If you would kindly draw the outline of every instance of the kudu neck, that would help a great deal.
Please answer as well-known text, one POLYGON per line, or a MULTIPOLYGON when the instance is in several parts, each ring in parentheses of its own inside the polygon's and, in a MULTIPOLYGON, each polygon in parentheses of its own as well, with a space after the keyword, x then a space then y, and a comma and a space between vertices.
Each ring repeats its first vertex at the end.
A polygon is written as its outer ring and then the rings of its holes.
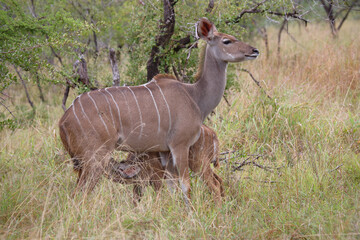
POLYGON ((200 66, 200 71, 197 82, 193 85, 194 87, 194 92, 193 97, 195 101, 199 107, 202 115, 203 121, 207 115, 211 113, 212 110, 216 108, 220 101, 224 93, 226 84, 226 75, 227 63, 217 58, 214 52, 209 45, 207 45, 203 60, 202 62, 203 66, 200 66))

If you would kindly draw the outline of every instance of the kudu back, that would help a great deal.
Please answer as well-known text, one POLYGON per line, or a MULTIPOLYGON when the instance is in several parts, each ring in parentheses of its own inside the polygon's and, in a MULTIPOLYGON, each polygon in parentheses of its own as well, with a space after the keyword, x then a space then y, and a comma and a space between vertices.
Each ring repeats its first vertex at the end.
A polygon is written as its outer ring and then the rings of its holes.
POLYGON ((149 82, 141 86, 118 87, 112 87, 96 90, 79 95, 65 112, 59 122, 60 136, 65 148, 73 160, 75 169, 78 173, 78 179, 75 193, 81 190, 88 192, 93 189, 107 167, 111 158, 111 154, 115 149, 136 152, 163 152, 170 151, 172 156, 172 163, 169 165, 169 158, 162 156, 162 162, 164 166, 175 166, 176 173, 179 177, 186 202, 188 202, 190 194, 189 163, 188 159, 189 149, 199 138, 202 123, 205 118, 219 103, 225 90, 226 80, 226 70, 228 62, 239 62, 256 58, 259 54, 258 50, 245 43, 239 41, 234 37, 217 31, 214 25, 205 18, 201 18, 198 24, 197 31, 200 38, 207 42, 204 57, 200 64, 196 84, 181 83, 172 76, 166 75, 157 75, 149 82))
MULTIPOLYGON (((161 188, 163 180, 165 176, 165 168, 161 163, 160 155, 157 151, 138 155, 133 153, 129 153, 125 161, 119 162, 111 160, 109 168, 106 175, 115 182, 126 184, 134 184, 133 188, 134 202, 137 203, 140 199, 142 195, 142 190, 144 186, 151 185, 156 192, 161 188), (127 165, 131 170, 126 173, 124 171, 124 165, 127 165), (133 174, 134 170, 137 173, 133 174)), ((211 168, 211 163, 213 163, 216 168, 219 166, 219 142, 215 132, 210 128, 202 124, 200 136, 196 143, 190 147, 189 154, 189 168, 198 176, 203 180, 213 194, 216 202, 220 203, 221 199, 224 195, 222 180, 211 168)))

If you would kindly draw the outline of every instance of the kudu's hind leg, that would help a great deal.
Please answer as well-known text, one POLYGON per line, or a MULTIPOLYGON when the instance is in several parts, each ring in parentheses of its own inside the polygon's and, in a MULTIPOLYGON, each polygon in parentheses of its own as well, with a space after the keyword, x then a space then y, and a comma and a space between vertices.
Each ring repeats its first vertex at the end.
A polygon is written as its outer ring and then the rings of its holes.
POLYGON ((86 154, 87 156, 83 158, 83 162, 82 167, 79 172, 79 176, 77 181, 77 185, 75 189, 75 194, 81 191, 87 194, 91 192, 94 188, 100 179, 108 165, 110 161, 111 157, 110 152, 102 150, 101 152, 95 153, 94 152, 86 154))

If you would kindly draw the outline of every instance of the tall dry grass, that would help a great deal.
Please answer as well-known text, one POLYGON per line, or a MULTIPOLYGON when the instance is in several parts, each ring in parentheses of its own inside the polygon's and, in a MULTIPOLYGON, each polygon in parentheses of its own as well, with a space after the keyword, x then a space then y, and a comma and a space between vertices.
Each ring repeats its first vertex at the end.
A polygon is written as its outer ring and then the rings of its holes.
MULTIPOLYGON (((221 150, 237 150, 235 154, 228 154, 217 172, 224 180, 226 194, 222 206, 216 206, 204 183, 192 178, 192 202, 195 211, 187 211, 179 191, 171 196, 165 188, 158 196, 149 187, 138 207, 134 207, 131 198, 131 186, 125 186, 103 179, 90 196, 71 197, 76 180, 69 157, 63 150, 58 134, 57 123, 62 113, 61 104, 61 87, 51 87, 47 89, 47 103, 37 103, 37 111, 35 119, 16 131, 5 130, 1 131, 0 156, 1 191, 0 206, 0 236, 4 239, 85 239, 281 239, 358 239, 360 235, 360 155, 360 112, 359 103, 360 58, 359 23, 350 21, 345 23, 338 39, 333 40, 327 25, 309 25, 306 29, 290 24, 290 33, 297 37, 297 43, 284 34, 281 45, 281 57, 277 57, 277 29, 269 30, 271 52, 268 60, 263 55, 257 60, 230 67, 229 72, 234 70, 240 91, 231 90, 228 96, 231 106, 222 102, 207 124, 217 131, 221 144, 221 150), (267 98, 240 67, 248 69, 262 85, 272 99, 267 98), (251 165, 243 166, 239 172, 232 169, 246 159, 254 161, 268 170, 251 165)), ((26 118, 28 114, 25 97, 17 86, 8 91, 20 117, 26 118)), ((263 42, 252 43, 265 53, 263 42)), ((124 154, 116 154, 120 159, 124 154)))

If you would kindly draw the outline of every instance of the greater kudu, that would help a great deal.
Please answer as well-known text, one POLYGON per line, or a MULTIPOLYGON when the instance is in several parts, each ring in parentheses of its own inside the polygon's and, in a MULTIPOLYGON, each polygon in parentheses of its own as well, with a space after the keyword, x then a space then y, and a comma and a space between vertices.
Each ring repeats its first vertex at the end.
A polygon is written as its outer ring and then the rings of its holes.
MULTIPOLYGON (((115 182, 126 184, 133 184, 134 203, 136 204, 141 198, 143 186, 151 185, 156 192, 161 188, 163 180, 165 176, 165 167, 161 165, 160 154, 157 152, 151 152, 149 153, 142 153, 138 155, 134 153, 129 153, 125 161, 118 162, 114 160, 110 160, 109 168, 106 172, 106 175, 115 182)), ((189 167, 197 176, 201 177, 210 190, 214 195, 216 203, 220 203, 221 199, 224 195, 222 180, 211 168, 211 163, 213 163, 216 168, 219 166, 219 142, 215 132, 210 128, 202 124, 200 136, 196 143, 190 147, 189 154, 189 167)))
POLYGON ((228 62, 239 62, 256 58, 259 54, 258 50, 245 43, 239 41, 234 37, 217 31, 214 25, 204 17, 198 23, 197 32, 200 38, 206 41, 206 50, 199 67, 196 84, 188 84, 177 81, 172 75, 157 75, 149 82, 141 86, 118 87, 111 87, 84 93, 77 97, 61 118, 59 124, 61 140, 74 162, 74 169, 79 172, 76 190, 91 191, 99 180, 110 161, 113 149, 137 152, 163 152, 170 151, 172 155, 172 164, 168 164, 169 160, 162 154, 162 163, 172 169, 177 169, 177 174, 180 178, 181 186, 187 203, 190 196, 190 186, 188 154, 190 148, 199 138, 201 126, 204 119, 219 103, 224 93, 226 82, 226 71, 228 62))

